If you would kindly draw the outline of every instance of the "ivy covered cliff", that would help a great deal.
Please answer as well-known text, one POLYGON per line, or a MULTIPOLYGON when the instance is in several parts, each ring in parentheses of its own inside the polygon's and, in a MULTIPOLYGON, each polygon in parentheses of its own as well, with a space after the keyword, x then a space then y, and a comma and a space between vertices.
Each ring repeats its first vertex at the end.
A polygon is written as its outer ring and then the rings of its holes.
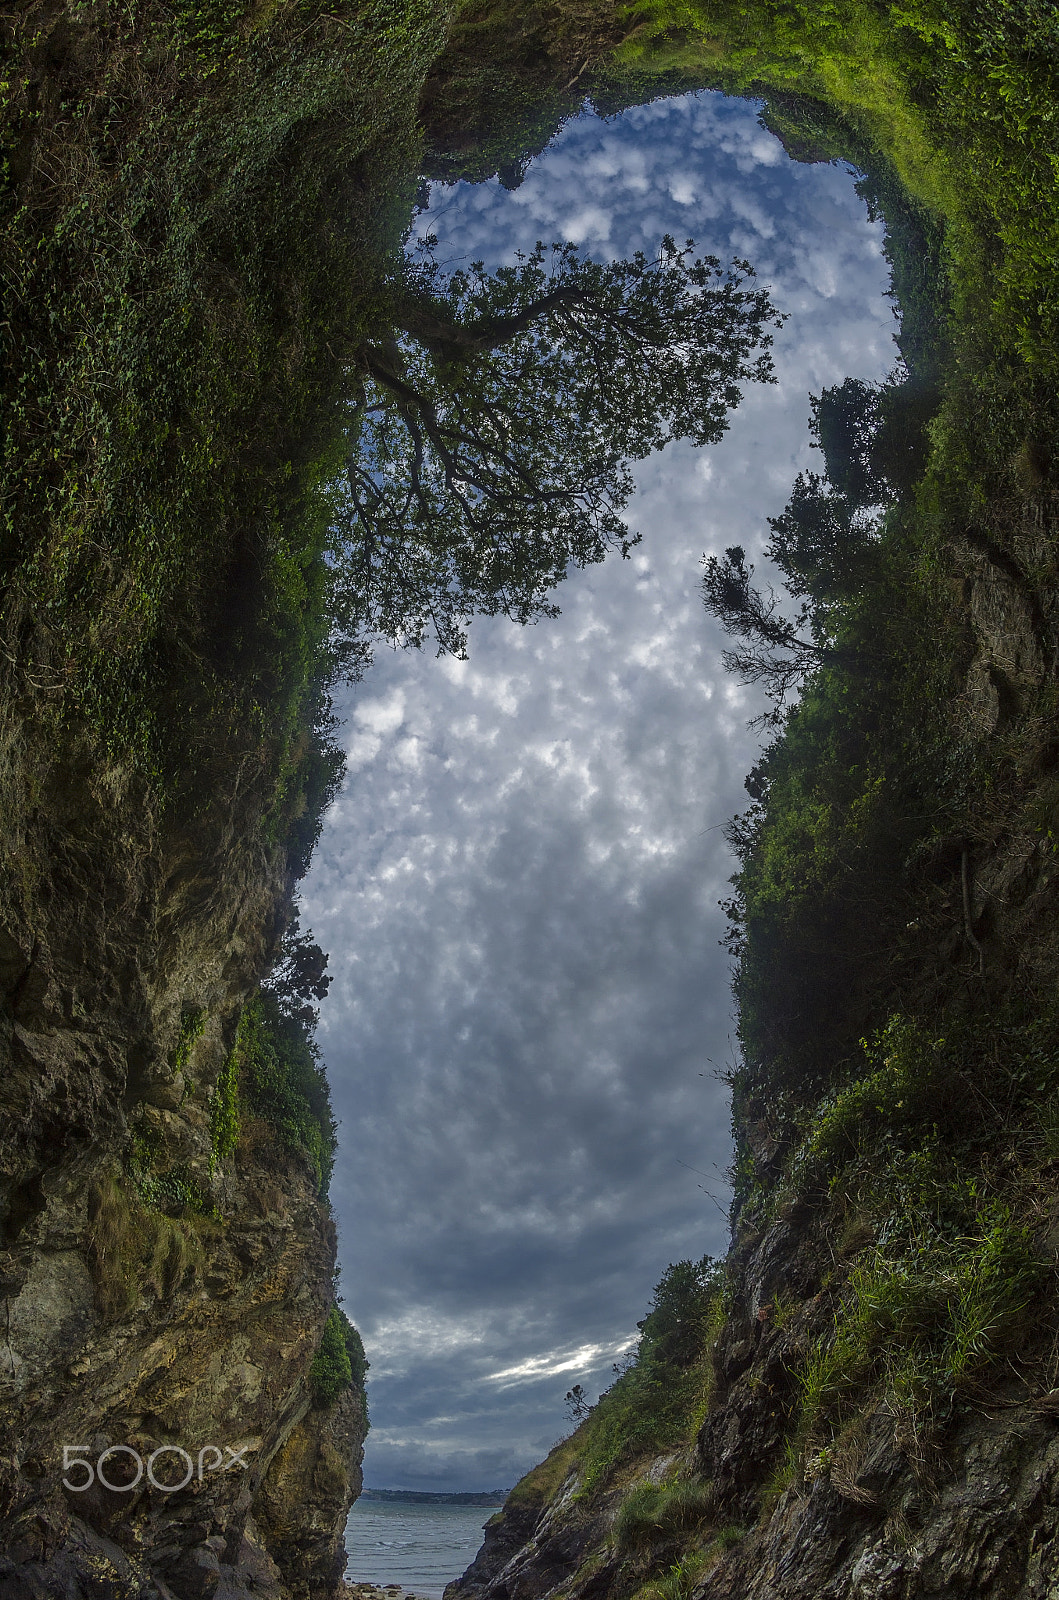
POLYGON ((335 1140, 326 1085, 306 1027, 321 982, 284 983, 299 952, 290 899, 341 771, 326 691, 335 670, 321 598, 345 339, 355 339, 385 254, 399 234, 417 169, 415 104, 444 19, 425 7, 331 17, 323 7, 27 5, 4 10, 2 258, 4 294, 0 885, 4 1352, 0 1572, 8 1595, 329 1595, 344 1572, 343 1530, 366 1434, 363 1349, 335 1301, 336 1238, 325 1194, 335 1140))
MULTIPOLYGON (((355 511, 376 491, 395 415, 416 492, 432 421, 448 488, 443 411, 458 364, 509 335, 533 284, 488 285, 488 315, 433 283, 410 313, 400 248, 421 173, 511 182, 587 92, 603 112, 693 86, 755 95, 795 159, 850 159, 888 232, 905 367, 840 436, 834 395, 816 413, 828 473, 797 491, 772 540, 803 632, 767 636, 740 551, 705 596, 745 632, 733 666, 790 688, 731 838, 740 859, 730 908, 742 1058, 732 1080, 737 1155, 733 1248, 727 1263, 675 1263, 661 1280, 635 1360, 580 1428, 513 1492, 457 1597, 924 1596, 1044 1597, 1057 1579, 1055 1167, 1059 1052, 1055 1013, 1056 209, 1056 9, 1040 0, 936 12, 927 5, 488 3, 82 5, 41 0, 4 11, 2 699, 0 946, 5 1436, 0 1471, 0 1577, 9 1596, 329 1596, 337 1587, 365 1427, 363 1349, 334 1300, 335 1239, 325 1192, 335 1133, 309 1023, 323 973, 292 925, 292 895, 341 772, 327 687, 365 662, 364 629, 413 640, 436 610, 457 646, 460 604, 538 607, 568 562, 599 558, 607 539, 552 547, 486 575, 475 551, 436 538, 427 496, 385 504, 344 590, 334 589, 336 492, 373 403, 377 444, 355 511), (395 351, 400 327, 417 331, 436 390, 413 392, 395 351), (388 537, 415 522, 418 538, 387 566, 388 537)), ((749 306, 751 346, 768 313, 749 306)))

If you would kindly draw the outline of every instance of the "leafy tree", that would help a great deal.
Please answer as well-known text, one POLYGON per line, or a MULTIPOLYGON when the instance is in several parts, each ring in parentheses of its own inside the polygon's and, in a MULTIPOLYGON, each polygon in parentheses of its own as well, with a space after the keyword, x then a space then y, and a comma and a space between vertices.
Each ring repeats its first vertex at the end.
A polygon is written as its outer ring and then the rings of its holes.
POLYGON ((766 292, 750 286, 750 264, 736 261, 729 270, 666 237, 656 256, 599 264, 568 243, 538 247, 490 275, 481 264, 445 275, 428 250, 422 262, 407 262, 391 286, 386 331, 360 348, 349 422, 349 465, 336 508, 332 598, 337 626, 349 639, 370 636, 418 646, 432 629, 440 648, 462 654, 471 615, 502 613, 524 623, 557 612, 546 596, 571 568, 601 560, 610 548, 627 555, 639 538, 622 515, 634 487, 630 464, 677 438, 701 445, 719 440, 745 381, 774 382, 766 326, 781 324, 766 292))
POLYGON ((902 383, 886 385, 881 394, 879 405, 879 430, 874 441, 873 456, 874 465, 890 487, 895 497, 910 491, 924 472, 929 455, 930 439, 927 426, 940 405, 940 391, 931 378, 912 373, 902 383))
MULTIPOLYGON (((833 656, 833 649, 803 632, 811 618, 811 607, 804 603, 793 620, 782 612, 774 589, 760 590, 751 585, 755 567, 747 565, 744 550, 737 545, 726 549, 723 560, 704 556, 705 570, 702 583, 705 608, 731 633, 748 642, 743 647, 723 650, 722 657, 726 669, 738 674, 744 683, 762 683, 769 697, 780 705, 805 672, 833 656)), ((772 711, 756 721, 775 722, 779 711, 772 711)))
POLYGON ((326 998, 333 977, 326 972, 329 957, 314 939, 311 930, 301 934, 299 916, 295 913, 285 932, 279 948, 278 957, 264 988, 274 999, 281 1017, 309 1031, 316 1026, 319 1012, 312 1003, 326 998))
POLYGON ((712 1257, 705 1256, 698 1261, 683 1260, 669 1265, 655 1289, 648 1315, 636 1324, 641 1331, 640 1361, 655 1365, 662 1364, 680 1366, 690 1365, 700 1357, 714 1299, 722 1290, 722 1269, 712 1257))
POLYGON ((811 431, 824 456, 827 477, 835 490, 845 497, 851 508, 862 508, 886 503, 893 498, 892 492, 876 461, 875 446, 880 424, 880 402, 882 390, 877 386, 849 376, 841 385, 824 389, 819 397, 811 397, 811 431))
POLYGON ((853 508, 848 499, 814 473, 799 473, 786 508, 779 517, 767 519, 773 534, 765 551, 784 575, 785 585, 791 595, 810 601, 809 617, 816 633, 823 633, 825 607, 856 592, 872 570, 875 543, 873 522, 853 508))
POLYGON ((706 610, 746 644, 723 652, 724 665, 747 683, 761 683, 778 706, 755 721, 776 724, 787 696, 808 670, 847 656, 838 646, 844 604, 857 596, 877 573, 878 541, 874 509, 892 495, 873 463, 880 411, 880 390, 854 379, 849 380, 812 398, 811 429, 825 454, 827 479, 811 472, 798 474, 789 502, 779 517, 768 519, 772 535, 765 552, 782 572, 788 594, 802 603, 792 617, 784 611, 773 589, 755 589, 742 547, 728 547, 722 560, 704 556, 703 594, 706 610))
POLYGON ((586 1389, 579 1383, 573 1386, 565 1395, 565 1403, 568 1417, 572 1423, 578 1424, 590 1414, 591 1406, 586 1389))

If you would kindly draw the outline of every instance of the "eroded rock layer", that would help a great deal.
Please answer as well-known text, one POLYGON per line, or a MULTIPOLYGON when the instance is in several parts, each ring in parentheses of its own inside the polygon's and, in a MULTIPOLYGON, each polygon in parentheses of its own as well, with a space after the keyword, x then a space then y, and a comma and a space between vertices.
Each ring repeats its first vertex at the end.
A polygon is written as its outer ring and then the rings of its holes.
POLYGON ((166 1595, 197 1600, 230 1594, 327 1595, 342 1576, 344 1518, 357 1491, 366 1417, 361 1386, 319 1405, 310 1373, 334 1296, 335 1230, 315 1172, 268 1122, 243 1111, 233 1150, 219 1149, 218 1120, 240 1012, 265 963, 287 890, 280 851, 260 845, 260 829, 233 805, 228 827, 172 833, 113 772, 92 772, 47 758, 37 749, 37 763, 7 773, 0 943, 3 958, 2 1173, 4 1184, 2 1372, 4 1431, 0 1484, 0 1583, 5 1594, 166 1595), (27 799, 27 771, 40 779, 32 806, 27 799))

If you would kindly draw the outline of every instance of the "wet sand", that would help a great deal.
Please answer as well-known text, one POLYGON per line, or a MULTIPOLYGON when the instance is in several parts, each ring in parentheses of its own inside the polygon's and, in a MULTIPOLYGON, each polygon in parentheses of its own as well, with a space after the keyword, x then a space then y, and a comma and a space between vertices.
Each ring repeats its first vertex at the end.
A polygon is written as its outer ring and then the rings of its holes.
POLYGON ((439 1587, 404 1588, 396 1584, 381 1585, 357 1582, 346 1579, 344 1587, 349 1600, 440 1600, 443 1590, 439 1587))

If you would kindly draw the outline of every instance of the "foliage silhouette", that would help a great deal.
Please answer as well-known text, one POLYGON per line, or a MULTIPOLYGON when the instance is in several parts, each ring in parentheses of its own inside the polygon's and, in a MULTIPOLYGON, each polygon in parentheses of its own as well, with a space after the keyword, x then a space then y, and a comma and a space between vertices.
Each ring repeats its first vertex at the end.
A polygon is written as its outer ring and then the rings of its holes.
POLYGON ((700 445, 720 439, 745 381, 773 382, 767 327, 782 323, 765 290, 749 286, 753 271, 745 261, 726 269, 665 237, 656 256, 599 264, 570 244, 543 245, 490 275, 481 264, 446 275, 430 254, 401 268, 391 284, 388 331, 362 345, 348 425, 349 464, 336 509, 332 597, 335 622, 346 638, 383 637, 392 643, 420 645, 431 630, 441 650, 463 654, 470 616, 501 613, 523 623, 557 613, 547 594, 574 567, 598 561, 612 548, 626 556, 639 539, 623 515, 634 486, 629 465, 678 438, 700 445))

